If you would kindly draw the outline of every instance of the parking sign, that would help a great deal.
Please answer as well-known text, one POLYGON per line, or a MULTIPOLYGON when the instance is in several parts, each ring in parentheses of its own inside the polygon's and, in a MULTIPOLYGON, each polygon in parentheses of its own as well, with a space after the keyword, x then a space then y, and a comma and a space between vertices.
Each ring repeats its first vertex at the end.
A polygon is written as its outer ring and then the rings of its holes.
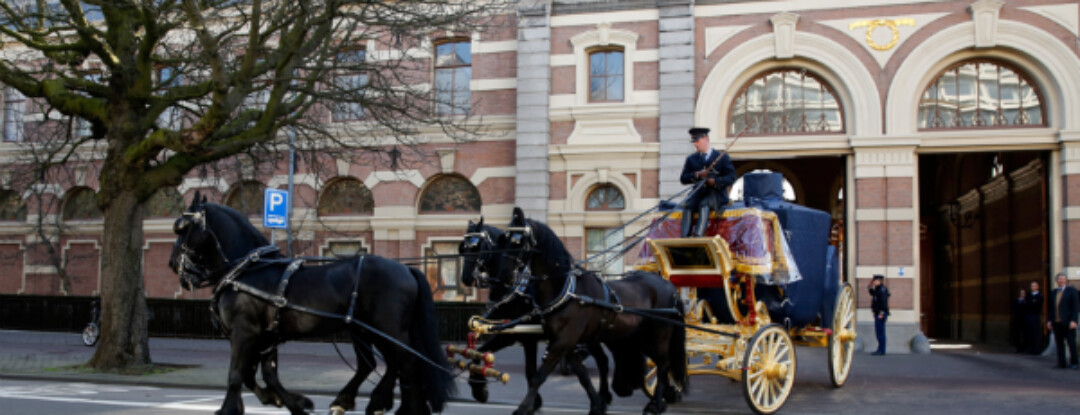
POLYGON ((285 229, 287 225, 288 216, 290 204, 289 201, 289 192, 282 190, 267 188, 264 194, 264 211, 263 224, 265 228, 280 229, 285 229))

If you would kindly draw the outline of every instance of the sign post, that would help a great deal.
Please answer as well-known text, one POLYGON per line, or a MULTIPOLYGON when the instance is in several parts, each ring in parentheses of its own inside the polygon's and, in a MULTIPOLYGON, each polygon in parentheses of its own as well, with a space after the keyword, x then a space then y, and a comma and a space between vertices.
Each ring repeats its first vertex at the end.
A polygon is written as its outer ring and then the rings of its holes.
POLYGON ((287 191, 270 188, 266 188, 264 195, 264 204, 263 227, 271 229, 287 229, 290 206, 289 200, 291 195, 287 191))

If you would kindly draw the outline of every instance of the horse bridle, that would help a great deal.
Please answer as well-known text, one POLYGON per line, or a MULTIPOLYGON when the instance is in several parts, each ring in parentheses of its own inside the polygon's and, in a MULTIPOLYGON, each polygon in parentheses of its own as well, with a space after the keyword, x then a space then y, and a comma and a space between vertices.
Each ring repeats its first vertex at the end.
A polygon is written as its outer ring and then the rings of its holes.
POLYGON ((490 235, 486 230, 483 229, 477 232, 469 232, 464 234, 462 242, 458 252, 463 255, 466 250, 477 250, 476 254, 470 253, 475 256, 475 264, 472 269, 472 275, 475 281, 474 287, 479 288, 488 288, 493 281, 498 282, 489 276, 485 263, 490 258, 486 257, 494 252, 493 248, 495 244, 490 235))
POLYGON ((222 247, 220 240, 214 232, 206 224, 206 215, 205 208, 200 207, 196 210, 182 213, 181 220, 177 222, 174 232, 178 234, 181 230, 185 232, 182 244, 178 239, 179 248, 178 271, 182 281, 190 291, 208 286, 212 283, 211 276, 218 274, 223 268, 228 268, 230 262, 222 247), (191 258, 200 256, 188 244, 193 229, 196 224, 201 232, 208 233, 214 244, 220 263, 225 264, 221 269, 209 270, 191 258), (195 275, 199 281, 194 281, 187 275, 195 275))

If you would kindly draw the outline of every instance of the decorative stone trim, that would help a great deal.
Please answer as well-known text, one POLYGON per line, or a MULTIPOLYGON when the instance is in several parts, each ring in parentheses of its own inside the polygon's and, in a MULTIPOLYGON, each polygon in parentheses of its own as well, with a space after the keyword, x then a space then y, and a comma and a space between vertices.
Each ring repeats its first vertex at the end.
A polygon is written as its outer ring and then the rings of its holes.
POLYGON ((997 25, 999 18, 999 13, 1001 8, 1005 3, 1000 0, 978 0, 969 7, 975 26, 975 32, 974 43, 976 48, 987 48, 997 46, 997 25))
POLYGON ((775 59, 789 59, 794 57, 796 24, 799 18, 798 14, 788 13, 781 13, 770 17, 773 26, 775 47, 775 59))

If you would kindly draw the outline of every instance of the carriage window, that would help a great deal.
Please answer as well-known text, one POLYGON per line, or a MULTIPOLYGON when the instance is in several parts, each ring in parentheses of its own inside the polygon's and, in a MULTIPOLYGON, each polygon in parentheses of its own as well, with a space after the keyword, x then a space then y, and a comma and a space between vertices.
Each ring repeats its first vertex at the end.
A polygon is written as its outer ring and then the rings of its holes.
POLYGON ((156 217, 174 217, 179 216, 184 212, 185 208, 184 200, 182 196, 176 188, 166 187, 156 191, 144 205, 145 212, 145 216, 149 218, 156 217))
POLYGON ((832 133, 844 133, 844 124, 842 107, 831 86, 816 75, 804 69, 784 68, 765 73, 754 78, 743 87, 732 103, 728 123, 728 134, 735 135, 741 133, 748 135, 786 135, 832 133))
POLYGON ((619 189, 614 186, 608 185, 604 185, 593 190, 589 195, 586 202, 586 210, 621 210, 625 209, 625 201, 623 196, 619 189))
POLYGON ((234 185, 227 195, 225 205, 234 209, 247 216, 262 216, 263 212, 263 196, 265 185, 255 181, 245 181, 239 184, 234 185))
POLYGON ((372 214, 374 202, 371 191, 360 181, 354 178, 346 178, 333 181, 325 187, 318 203, 318 216, 356 214, 372 214))
POLYGON ((360 255, 366 255, 368 251, 363 245, 361 241, 331 241, 323 249, 322 256, 349 257, 360 255))
POLYGON ((673 268, 715 268, 707 246, 686 246, 682 247, 674 246, 670 246, 666 248, 673 268))
POLYGON ((63 220, 90 220, 103 218, 103 214, 98 207, 95 193, 92 189, 85 187, 72 189, 66 197, 63 205, 62 216, 63 220))
POLYGON ((622 48, 602 48, 589 53, 589 102, 622 102, 624 98, 624 54, 622 48))
MULTIPOLYGON (((623 229, 609 229, 593 228, 587 230, 587 251, 586 256, 590 258, 620 243, 623 239, 623 229)), ((587 265, 590 270, 601 272, 606 277, 619 277, 623 272, 623 262, 617 249, 605 253, 599 256, 587 265)))
POLYGON ((27 214, 27 208, 20 195, 16 192, 12 190, 2 190, 0 193, 0 221, 25 221, 27 214))
POLYGON ((975 60, 963 62, 946 70, 929 85, 924 92, 919 105, 918 129, 955 129, 1046 126, 1045 109, 1038 88, 1023 71, 1006 64, 992 61, 975 60))
POLYGON ((428 258, 425 264, 425 272, 429 280, 435 280, 433 287, 435 291, 434 295, 437 300, 449 301, 453 300, 462 301, 470 294, 469 288, 460 286, 459 278, 462 261, 461 257, 457 256, 459 241, 436 241, 429 247, 425 248, 424 256, 428 258))
POLYGON ((436 45, 435 68, 435 82, 434 86, 436 111, 437 115, 448 115, 467 114, 470 109, 470 102, 471 96, 470 85, 472 70, 472 61, 471 44, 468 39, 450 41, 436 45))
POLYGON ((474 185, 462 176, 446 175, 435 179, 425 187, 420 198, 419 214, 448 213, 480 213, 481 201, 480 194, 474 185))

